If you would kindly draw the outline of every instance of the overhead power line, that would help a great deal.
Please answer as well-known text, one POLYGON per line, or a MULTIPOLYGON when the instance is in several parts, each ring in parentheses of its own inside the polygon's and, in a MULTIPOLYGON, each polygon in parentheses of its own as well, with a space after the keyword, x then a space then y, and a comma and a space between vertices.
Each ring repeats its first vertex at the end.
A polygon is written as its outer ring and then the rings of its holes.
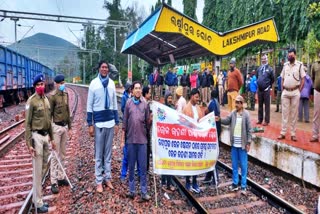
POLYGON ((28 12, 18 11, 0 10, 0 17, 6 18, 17 19, 23 19, 36 20, 47 21, 60 22, 69 23, 86 24, 97 25, 108 26, 113 27, 130 29, 131 23, 130 21, 116 20, 101 19, 85 17, 66 16, 64 15, 47 14, 41 13, 34 13, 28 12))

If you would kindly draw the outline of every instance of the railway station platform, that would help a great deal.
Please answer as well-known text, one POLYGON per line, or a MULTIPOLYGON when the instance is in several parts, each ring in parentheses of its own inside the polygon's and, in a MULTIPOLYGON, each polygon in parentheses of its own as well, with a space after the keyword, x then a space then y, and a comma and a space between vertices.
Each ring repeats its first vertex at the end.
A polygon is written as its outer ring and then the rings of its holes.
MULTIPOLYGON (((255 112, 250 110, 251 122, 252 127, 263 127, 265 132, 257 133, 253 133, 253 140, 249 154, 251 156, 266 164, 271 165, 294 176, 319 187, 320 187, 320 143, 313 143, 309 142, 312 136, 312 130, 313 108, 310 108, 310 123, 301 122, 297 122, 297 133, 296 131, 297 142, 291 141, 290 136, 290 127, 289 127, 286 135, 286 139, 282 140, 278 140, 277 138, 280 134, 281 128, 281 122, 282 114, 278 112, 275 112, 276 108, 275 104, 271 104, 270 123, 268 126, 256 125, 258 118, 258 105, 256 104, 255 112)), ((220 142, 230 145, 229 127, 223 125, 220 142)), ((221 107, 221 116, 224 117, 228 115, 227 105, 223 107, 221 107)))
MULTIPOLYGON (((317 186, 320 187, 320 143, 310 143, 309 141, 312 136, 312 130, 313 108, 310 108, 310 123, 301 122, 297 122, 297 129, 296 136, 298 140, 297 142, 291 141, 290 136, 290 127, 289 127, 286 135, 286 139, 282 140, 277 139, 280 133, 281 127, 281 122, 282 114, 279 112, 275 112, 276 108, 275 104, 271 104, 270 117, 270 123, 268 126, 256 125, 258 117, 258 106, 256 103, 255 111, 250 111, 251 121, 252 127, 264 127, 264 133, 253 133, 253 142, 252 142, 249 154, 251 157, 255 158, 264 163, 275 167, 298 178, 317 186)), ((230 145, 229 128, 228 126, 222 126, 222 130, 220 138, 220 141, 225 144, 230 145)), ((226 105, 220 107, 222 117, 228 116, 229 112, 226 105)), ((119 95, 123 93, 123 89, 119 88, 117 91, 119 95)), ((162 103, 164 101, 162 97, 161 99, 162 103)), ((245 103, 243 107, 247 107, 245 103)))

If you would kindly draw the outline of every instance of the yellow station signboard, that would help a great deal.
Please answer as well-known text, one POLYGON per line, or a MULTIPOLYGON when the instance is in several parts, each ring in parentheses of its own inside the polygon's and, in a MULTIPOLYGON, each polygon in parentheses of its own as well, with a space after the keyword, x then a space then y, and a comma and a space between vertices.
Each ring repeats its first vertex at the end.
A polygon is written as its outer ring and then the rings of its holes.
POLYGON ((219 56, 227 55, 236 50, 253 42, 258 41, 276 42, 279 41, 279 38, 273 18, 250 25, 234 30, 225 33, 219 34, 213 31, 178 13, 177 12, 166 7, 163 7, 155 28, 155 31, 159 32, 174 33, 179 33, 205 48, 209 51, 216 55, 221 55, 219 56))

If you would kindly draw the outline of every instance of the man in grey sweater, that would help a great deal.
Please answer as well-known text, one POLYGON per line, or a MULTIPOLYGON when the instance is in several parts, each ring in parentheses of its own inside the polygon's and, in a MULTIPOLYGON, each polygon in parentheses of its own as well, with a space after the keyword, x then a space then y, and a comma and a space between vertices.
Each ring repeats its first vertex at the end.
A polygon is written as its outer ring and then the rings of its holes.
POLYGON ((251 130, 251 124, 249 112, 243 108, 244 100, 242 96, 238 95, 235 100, 236 110, 233 110, 227 118, 222 118, 216 117, 216 120, 221 120, 221 124, 230 125, 230 141, 232 146, 231 150, 231 154, 233 174, 232 178, 233 182, 232 187, 231 185, 230 190, 235 191, 239 189, 238 184, 239 183, 238 166, 240 164, 242 178, 241 176, 241 193, 246 195, 247 175, 248 161, 248 157, 247 153, 249 152, 250 148, 250 144, 252 139, 251 130))

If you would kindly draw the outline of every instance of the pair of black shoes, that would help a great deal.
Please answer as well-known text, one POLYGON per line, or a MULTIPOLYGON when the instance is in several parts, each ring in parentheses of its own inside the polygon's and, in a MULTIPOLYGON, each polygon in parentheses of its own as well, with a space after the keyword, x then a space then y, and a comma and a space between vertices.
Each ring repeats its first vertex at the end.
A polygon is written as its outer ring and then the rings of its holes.
MULTIPOLYGON (((215 177, 213 173, 213 171, 209 171, 208 173, 207 171, 205 178, 202 182, 204 183, 202 184, 209 184, 216 185, 217 183, 217 186, 219 182, 217 181, 216 181, 215 177)), ((217 179, 218 180, 218 171, 216 171, 217 179)))
POLYGON ((35 208, 37 209, 37 213, 47 213, 48 212, 49 204, 45 202, 42 207, 35 208))
POLYGON ((59 193, 59 189, 58 186, 69 186, 69 184, 67 180, 65 179, 61 180, 58 180, 58 184, 52 184, 51 186, 51 190, 53 194, 57 194, 59 193))
MULTIPOLYGON (((149 201, 151 199, 151 195, 150 197, 147 193, 141 195, 141 200, 144 201, 149 201)), ((131 192, 129 192, 126 196, 131 199, 134 199, 135 197, 135 193, 131 192)))

